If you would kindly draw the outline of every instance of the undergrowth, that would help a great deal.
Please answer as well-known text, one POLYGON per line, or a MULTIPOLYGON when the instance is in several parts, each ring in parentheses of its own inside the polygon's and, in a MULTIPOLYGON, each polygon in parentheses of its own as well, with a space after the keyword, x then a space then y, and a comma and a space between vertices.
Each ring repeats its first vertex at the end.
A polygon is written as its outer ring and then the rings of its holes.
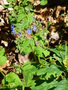
MULTIPOLYGON (((9 17, 11 25, 11 34, 12 34, 16 37, 15 42, 17 50, 19 50, 20 54, 24 56, 25 55, 30 54, 28 55, 32 54, 33 60, 30 60, 22 65, 16 65, 12 66, 14 67, 16 71, 14 72, 9 72, 9 73, 5 75, 3 74, 2 70, 1 70, 0 71, 4 77, 2 81, 2 87, 1 85, 0 90, 68 90, 68 86, 67 88, 68 82, 68 49, 67 42, 61 43, 55 46, 55 48, 49 47, 49 43, 46 36, 50 32, 45 28, 46 27, 42 28, 42 22, 41 24, 40 20, 36 20, 34 17, 34 9, 35 7, 33 3, 34 3, 34 0, 19 0, 21 1, 13 0, 9 0, 7 1, 11 3, 8 5, 3 6, 6 8, 12 8, 13 10, 9 12, 9 17), (21 74, 22 78, 19 77, 19 74, 21 74)), ((7 60, 3 47, 0 47, 0 69, 1 69, 1 66, 5 64, 7 60)), ((47 5, 48 1, 49 0, 40 0, 41 7, 47 5)))

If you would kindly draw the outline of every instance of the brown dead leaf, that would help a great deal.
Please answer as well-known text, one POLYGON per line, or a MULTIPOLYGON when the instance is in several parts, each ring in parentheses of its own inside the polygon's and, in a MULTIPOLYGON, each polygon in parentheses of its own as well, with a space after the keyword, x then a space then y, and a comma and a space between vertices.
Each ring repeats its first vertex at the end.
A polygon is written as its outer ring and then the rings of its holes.
POLYGON ((4 9, 4 8, 1 4, 0 6, 0 11, 1 13, 4 9))
POLYGON ((22 64, 28 61, 29 61, 29 54, 24 55, 24 56, 20 54, 19 53, 18 58, 20 63, 22 64))
POLYGON ((5 23, 3 19, 0 17, 0 26, 4 26, 4 22, 5 23))
POLYGON ((1 40, 1 44, 2 44, 6 47, 8 47, 8 42, 3 40, 1 40))
POLYGON ((35 7, 36 6, 40 5, 40 1, 39 0, 35 0, 33 3, 35 7))
POLYGON ((7 64, 3 64, 5 65, 0 66, 0 71, 4 72, 6 75, 7 71, 3 69, 6 68, 7 64))
POLYGON ((60 14, 61 11, 63 11, 65 15, 66 13, 66 7, 64 6, 57 6, 56 13, 56 18, 58 18, 60 14))

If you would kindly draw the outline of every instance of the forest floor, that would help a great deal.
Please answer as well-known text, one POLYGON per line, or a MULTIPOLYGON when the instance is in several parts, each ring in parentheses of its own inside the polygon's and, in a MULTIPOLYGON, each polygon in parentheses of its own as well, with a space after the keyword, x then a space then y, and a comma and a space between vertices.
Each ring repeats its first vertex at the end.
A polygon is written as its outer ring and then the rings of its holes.
MULTIPOLYGON (((53 5, 49 6, 49 5, 45 7, 40 7, 42 6, 38 5, 34 8, 35 16, 34 16, 37 22, 38 18, 42 24, 42 28, 46 27, 49 31, 50 33, 48 35, 48 39, 50 39, 49 45, 50 44, 52 46, 54 46, 59 43, 59 40, 61 40, 61 42, 66 41, 68 42, 68 27, 65 27, 65 26, 68 21, 68 13, 67 9, 68 11, 68 6, 64 5, 57 5, 53 6, 55 5, 51 6, 53 5), (51 24, 49 28, 48 26, 48 23, 50 20, 51 24), (53 31, 55 34, 52 34, 53 31), (57 34, 56 32, 58 32, 58 36, 57 34)), ((0 8, 1 6, 0 11, 0 46, 2 46, 6 49, 5 50, 7 57, 7 64, 1 67, 3 72, 6 74, 12 71, 16 72, 15 71, 15 70, 12 66, 12 65, 17 64, 21 65, 20 64, 22 58, 23 60, 23 61, 22 63, 28 61, 29 59, 28 60, 28 55, 26 56, 21 56, 19 52, 17 54, 16 51, 16 46, 14 42, 15 38, 16 37, 11 34, 9 34, 10 32, 10 25, 8 17, 9 12, 8 9, 4 9, 1 4, 1 1, 0 3, 0 8), (24 61, 25 60, 26 58, 26 61, 24 61)), ((0 73, 0 84, 1 86, 1 82, 3 78, 3 77, 0 73)))

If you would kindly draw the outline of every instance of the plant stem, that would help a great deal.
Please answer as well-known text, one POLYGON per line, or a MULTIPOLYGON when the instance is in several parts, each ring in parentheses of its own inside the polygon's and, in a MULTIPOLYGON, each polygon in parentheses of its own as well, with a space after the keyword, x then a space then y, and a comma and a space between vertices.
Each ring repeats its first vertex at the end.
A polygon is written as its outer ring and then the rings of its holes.
POLYGON ((39 55, 38 57, 39 63, 43 66, 44 65, 41 61, 39 55))
POLYGON ((5 75, 0 69, 0 73, 5 77, 5 75))
POLYGON ((67 41, 65 41, 65 58, 67 58, 67 41))

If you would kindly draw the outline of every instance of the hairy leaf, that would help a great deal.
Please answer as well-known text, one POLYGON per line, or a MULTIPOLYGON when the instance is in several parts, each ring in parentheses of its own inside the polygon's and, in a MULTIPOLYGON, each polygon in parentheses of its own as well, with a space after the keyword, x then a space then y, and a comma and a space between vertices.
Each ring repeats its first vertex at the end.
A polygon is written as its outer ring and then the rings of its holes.
POLYGON ((64 79, 57 83, 57 87, 53 90, 68 90, 68 79, 65 79, 64 77, 64 79))
POLYGON ((46 50, 39 46, 38 45, 35 49, 35 54, 39 56, 40 57, 44 57, 45 55, 45 57, 49 56, 50 52, 46 50))
POLYGON ((44 68, 39 69, 37 73, 37 75, 45 75, 45 78, 48 80, 52 75, 57 78, 58 77, 62 74, 62 71, 58 68, 56 67, 58 66, 52 65, 50 67, 48 66, 44 68))
POLYGON ((2 84, 8 86, 8 88, 14 88, 22 85, 22 83, 19 77, 17 76, 19 75, 14 74, 16 73, 11 72, 7 74, 2 81, 2 84))
POLYGON ((5 49, 2 47, 0 47, 0 66, 4 65, 6 62, 7 58, 5 54, 5 49))
POLYGON ((36 85, 35 84, 35 80, 33 80, 33 74, 34 76, 37 70, 38 69, 34 66, 30 64, 32 63, 28 62, 24 64, 21 69, 22 69, 22 71, 24 79, 24 85, 27 87, 36 85))
POLYGON ((46 5, 48 2, 48 0, 41 0, 41 5, 46 5))
POLYGON ((31 90, 50 90, 52 88, 56 87, 57 83, 57 81, 55 80, 49 83, 45 82, 40 85, 35 87, 31 87, 31 90))

